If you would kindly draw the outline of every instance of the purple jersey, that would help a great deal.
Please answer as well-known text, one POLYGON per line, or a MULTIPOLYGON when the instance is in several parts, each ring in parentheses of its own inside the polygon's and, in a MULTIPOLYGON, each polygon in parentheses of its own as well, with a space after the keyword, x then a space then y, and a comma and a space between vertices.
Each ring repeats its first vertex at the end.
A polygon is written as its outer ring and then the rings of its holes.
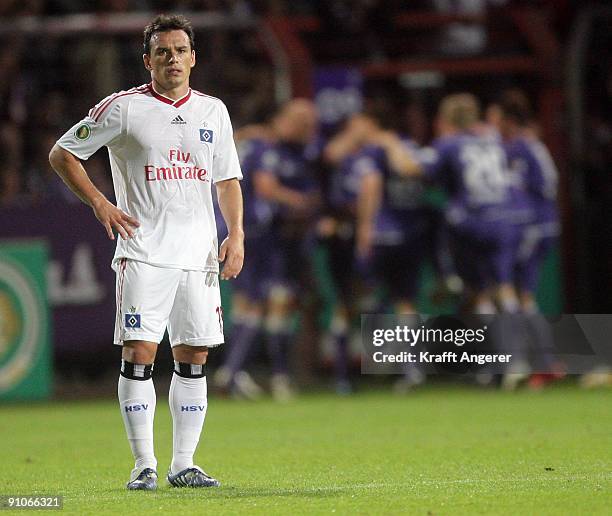
POLYGON ((244 178, 241 183, 244 209, 245 241, 245 250, 247 257, 240 275, 233 282, 233 289, 243 294, 253 301, 263 301, 269 293, 269 289, 275 282, 275 276, 280 254, 274 246, 274 238, 272 220, 277 209, 273 203, 258 196, 255 190, 254 177, 259 173, 270 173, 275 174, 278 158, 273 145, 263 139, 248 139, 240 142, 237 146, 238 153, 244 178))
POLYGON ((423 193, 423 187, 421 182, 415 179, 402 178, 391 169, 384 149, 377 146, 368 146, 360 152, 353 163, 354 173, 360 177, 369 174, 379 174, 383 181, 383 195, 381 205, 376 217, 374 242, 378 245, 400 245, 423 233, 426 229, 426 220, 424 216, 423 193))
POLYGON ((244 212, 244 223, 247 234, 260 233, 264 231, 271 225, 274 209, 272 203, 257 196, 254 184, 254 175, 260 172, 273 172, 277 162, 276 152, 271 144, 261 139, 249 139, 239 143, 237 147, 241 168, 244 172, 244 178, 241 184, 242 189, 244 212))
POLYGON ((353 211, 355 206, 362 178, 359 168, 355 166, 355 162, 359 159, 359 154, 351 154, 344 158, 338 167, 332 173, 329 195, 329 200, 331 207, 337 210, 348 211, 353 211))
POLYGON ((552 158, 544 145, 534 139, 519 137, 507 142, 505 148, 508 159, 512 187, 516 202, 529 208, 531 216, 529 222, 537 224, 555 222, 558 218, 556 201, 558 174, 552 158))
MULTIPOLYGON (((314 163, 315 157, 311 147, 305 147, 302 145, 283 142, 279 142, 272 147, 275 154, 273 159, 274 163, 272 170, 280 183, 285 187, 295 190, 301 193, 307 193, 317 191, 317 182, 314 173, 314 163)), ((285 213, 285 208, 282 208, 281 213, 285 213)))
POLYGON ((467 133, 438 139, 434 144, 434 157, 423 164, 426 174, 444 188, 449 198, 445 215, 450 231, 451 246, 457 271, 464 281, 474 289, 479 290, 495 284, 509 283, 512 278, 514 257, 521 230, 510 221, 516 210, 512 206, 511 192, 508 178, 506 154, 500 144, 494 138, 467 133))
POLYGON ((506 175, 507 163, 503 148, 493 139, 469 133, 462 133, 457 135, 441 138, 434 142, 434 157, 424 163, 425 174, 444 188, 449 196, 449 203, 447 209, 447 217, 451 223, 455 219, 461 219, 470 215, 486 221, 498 220, 506 217, 511 202, 509 187, 506 175))

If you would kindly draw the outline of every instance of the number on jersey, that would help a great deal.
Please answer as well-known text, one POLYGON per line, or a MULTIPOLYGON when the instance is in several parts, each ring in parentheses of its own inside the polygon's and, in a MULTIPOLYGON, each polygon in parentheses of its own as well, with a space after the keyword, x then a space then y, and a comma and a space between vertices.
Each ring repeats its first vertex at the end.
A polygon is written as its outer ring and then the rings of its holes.
POLYGON ((468 144, 462 149, 461 156, 463 167, 463 181, 468 193, 468 198, 471 205, 482 205, 503 203, 506 198, 507 186, 505 175, 505 160, 502 149, 493 145, 468 144))

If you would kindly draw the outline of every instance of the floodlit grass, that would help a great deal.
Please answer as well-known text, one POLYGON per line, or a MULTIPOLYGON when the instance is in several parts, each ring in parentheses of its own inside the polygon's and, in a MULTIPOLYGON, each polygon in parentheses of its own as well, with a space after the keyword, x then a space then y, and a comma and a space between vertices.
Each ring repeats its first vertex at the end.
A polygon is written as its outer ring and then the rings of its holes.
POLYGON ((114 401, 12 405, 0 406, 0 495, 31 494, 64 495, 64 512, 84 514, 179 513, 224 514, 502 514, 612 514, 612 390, 584 391, 564 386, 542 392, 503 393, 455 387, 430 387, 402 398, 383 392, 360 394, 347 399, 326 395, 307 395, 291 404, 279 405, 267 400, 257 404, 211 399, 205 430, 196 457, 198 464, 224 484, 218 489, 189 490, 169 488, 163 479, 171 457, 171 423, 167 405, 159 399, 156 417, 156 450, 159 461, 160 487, 157 492, 127 492, 124 488, 132 463, 118 408, 114 401))

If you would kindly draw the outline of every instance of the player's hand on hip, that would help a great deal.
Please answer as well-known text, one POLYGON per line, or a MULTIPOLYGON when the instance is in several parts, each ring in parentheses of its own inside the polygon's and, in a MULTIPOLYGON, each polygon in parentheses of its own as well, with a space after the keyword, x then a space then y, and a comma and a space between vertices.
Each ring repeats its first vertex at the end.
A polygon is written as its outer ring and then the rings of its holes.
POLYGON ((243 267, 244 255, 244 239, 243 235, 237 234, 231 234, 225 238, 220 247, 219 256, 219 262, 225 262, 221 274, 221 279, 225 280, 237 277, 243 267))
POLYGON ((137 220, 124 212, 105 198, 100 196, 92 204, 95 216, 105 228, 110 239, 115 240, 113 230, 116 230, 123 239, 128 239, 134 236, 136 228, 141 224, 137 220))

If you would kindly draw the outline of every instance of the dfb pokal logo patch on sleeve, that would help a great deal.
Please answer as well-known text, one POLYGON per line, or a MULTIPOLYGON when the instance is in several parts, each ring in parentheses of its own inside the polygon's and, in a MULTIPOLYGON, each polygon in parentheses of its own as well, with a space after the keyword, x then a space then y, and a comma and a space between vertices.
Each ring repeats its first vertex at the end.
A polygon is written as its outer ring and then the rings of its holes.
POLYGON ((74 133, 76 138, 79 140, 84 141, 90 138, 91 134, 91 127, 87 124, 84 123, 77 127, 74 133))
POLYGON ((209 129, 199 129, 200 137, 201 142, 208 143, 212 143, 213 141, 213 131, 209 129))
POLYGON ((132 313, 129 313, 125 314, 125 327, 128 328, 141 328, 141 315, 139 314, 132 313))

